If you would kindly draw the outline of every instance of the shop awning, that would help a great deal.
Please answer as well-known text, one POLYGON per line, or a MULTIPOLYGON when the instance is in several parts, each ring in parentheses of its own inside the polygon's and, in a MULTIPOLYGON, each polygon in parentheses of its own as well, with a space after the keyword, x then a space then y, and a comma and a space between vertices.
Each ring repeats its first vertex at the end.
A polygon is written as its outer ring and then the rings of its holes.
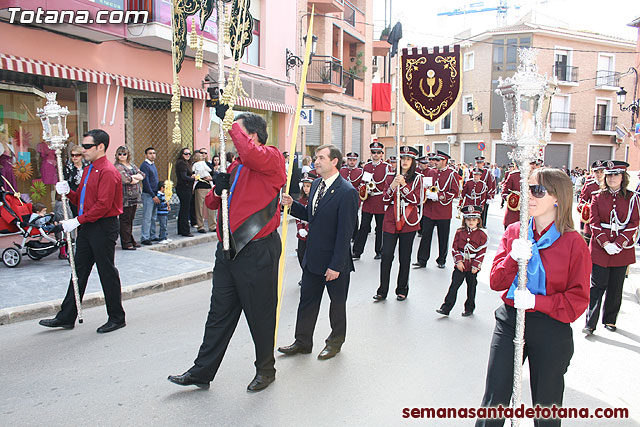
POLYGON ((0 54, 0 69, 18 72, 58 78, 100 84, 108 84, 112 81, 109 73, 82 68, 64 65, 5 54, 0 54))
MULTIPOLYGON (((168 83, 149 80, 134 77, 119 75, 112 75, 116 81, 117 85, 132 89, 166 94, 171 95, 172 93, 172 86, 168 83)), ((189 87, 181 86, 181 96, 184 97, 199 99, 207 99, 207 92, 201 89, 189 87)))
POLYGON ((253 98, 238 98, 235 104, 245 107, 278 112, 282 113, 293 114, 295 113, 296 109, 295 107, 285 104, 269 101, 262 100, 253 98))

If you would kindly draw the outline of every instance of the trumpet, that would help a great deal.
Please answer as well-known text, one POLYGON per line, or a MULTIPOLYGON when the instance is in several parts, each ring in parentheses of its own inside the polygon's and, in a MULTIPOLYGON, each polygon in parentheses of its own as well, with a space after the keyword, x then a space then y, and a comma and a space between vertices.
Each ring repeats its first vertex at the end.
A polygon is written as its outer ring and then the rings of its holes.
POLYGON ((434 185, 434 186, 429 187, 428 191, 432 193, 437 193, 439 191, 438 187, 434 185))
POLYGON ((375 190, 376 189, 376 185, 373 181, 369 181, 366 186, 369 193, 375 190))
POLYGON ((369 181, 364 185, 359 188, 359 196, 362 201, 364 201, 368 198, 369 194, 375 190, 376 189, 376 185, 373 181, 369 181))

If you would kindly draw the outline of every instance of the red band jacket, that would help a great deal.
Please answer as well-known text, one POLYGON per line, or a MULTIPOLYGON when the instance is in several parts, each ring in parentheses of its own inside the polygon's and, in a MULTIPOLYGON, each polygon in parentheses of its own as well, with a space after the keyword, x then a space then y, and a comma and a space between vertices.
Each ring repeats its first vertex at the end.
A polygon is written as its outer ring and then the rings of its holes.
POLYGON ((592 234, 590 245, 591 257, 594 264, 604 267, 625 266, 635 263, 635 257, 634 240, 638 233, 640 201, 638 194, 629 190, 625 199, 620 192, 613 192, 607 189, 602 191, 594 196, 591 203, 590 223, 592 234), (609 242, 613 243, 622 250, 614 255, 609 255, 603 247, 609 242))
MULTIPOLYGON (((352 184, 357 191, 362 183, 362 178, 364 171, 363 169, 358 167, 350 168, 347 166, 343 166, 339 171, 341 176, 346 180, 352 184)), ((362 202, 360 198, 358 201, 358 206, 360 206, 362 202)))
POLYGON ((398 187, 394 189, 390 187, 396 175, 391 175, 387 177, 385 191, 383 197, 383 202, 388 206, 385 212, 383 223, 383 232, 394 233, 405 233, 419 230, 419 210, 421 201, 422 189, 422 176, 416 172, 413 181, 407 182, 405 186, 398 187), (400 191, 400 197, 404 207, 401 210, 401 215, 404 215, 404 224, 400 231, 397 230, 395 220, 397 212, 396 206, 397 194, 398 188, 400 191))
POLYGON ((489 168, 484 167, 482 170, 482 174, 480 180, 484 182, 487 186, 488 195, 487 196, 490 200, 495 196, 497 187, 495 178, 491 172, 489 168))
POLYGON ((452 255, 456 264, 461 260, 464 265, 464 271, 470 271, 474 267, 480 270, 482 265, 483 259, 486 251, 488 239, 486 232, 479 228, 471 229, 465 226, 457 230, 453 240, 452 255))
MULTIPOLYGON (((390 165, 388 163, 381 161, 377 165, 370 161, 364 165, 363 170, 364 171, 363 176, 367 173, 372 174, 372 181, 375 185, 375 189, 371 192, 363 203, 361 211, 373 214, 383 214, 385 210, 385 206, 382 199, 382 196, 385 189, 387 177, 394 175, 390 165)), ((360 185, 368 185, 363 179, 360 185)))
MULTIPOLYGON (((510 173, 506 179, 502 192, 502 196, 505 201, 510 193, 514 192, 520 192, 520 182, 521 178, 519 170, 515 170, 510 173)), ((504 216, 503 225, 506 227, 515 222, 519 221, 520 211, 513 211, 507 208, 506 207, 504 216)))
MULTIPOLYGON (((577 209, 579 213, 581 213, 585 205, 590 204, 593 196, 599 192, 601 188, 599 182, 595 178, 591 177, 590 179, 587 179, 584 185, 578 198, 578 202, 577 209)), ((587 235, 591 235, 590 223, 586 223, 584 229, 584 233, 587 235)))
POLYGON ((457 197, 460 191, 459 184, 460 177, 452 168, 447 167, 441 170, 437 169, 431 169, 425 173, 427 191, 429 186, 436 186, 438 200, 425 199, 424 210, 424 215, 432 220, 445 219, 452 219, 452 205, 453 199, 457 197), (429 178, 431 178, 432 183, 429 185, 429 178))
POLYGON ((486 183, 481 180, 477 181, 472 180, 468 180, 464 185, 461 194, 461 206, 466 206, 471 205, 476 206, 480 206, 484 207, 487 201, 488 193, 488 187, 486 183))

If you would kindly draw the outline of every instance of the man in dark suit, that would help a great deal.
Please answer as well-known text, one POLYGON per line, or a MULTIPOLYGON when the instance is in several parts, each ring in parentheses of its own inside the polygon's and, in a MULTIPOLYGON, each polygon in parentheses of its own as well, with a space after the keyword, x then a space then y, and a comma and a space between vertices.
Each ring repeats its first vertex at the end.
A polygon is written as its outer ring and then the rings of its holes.
POLYGON ((282 353, 290 355, 298 353, 310 353, 313 345, 313 334, 325 286, 331 299, 329 316, 332 332, 326 340, 326 345, 317 358, 323 360, 333 358, 340 350, 346 336, 346 301, 351 273, 354 269, 350 249, 350 240, 355 227, 358 205, 358 193, 350 183, 340 176, 339 171, 342 161, 342 153, 334 145, 324 145, 317 148, 315 166, 316 171, 321 177, 313 182, 307 207, 292 199, 289 195, 283 195, 283 204, 291 207, 292 216, 309 222, 309 231, 307 237, 307 246, 303 260, 303 273, 300 300, 297 315, 295 342, 291 345, 277 349, 282 353))

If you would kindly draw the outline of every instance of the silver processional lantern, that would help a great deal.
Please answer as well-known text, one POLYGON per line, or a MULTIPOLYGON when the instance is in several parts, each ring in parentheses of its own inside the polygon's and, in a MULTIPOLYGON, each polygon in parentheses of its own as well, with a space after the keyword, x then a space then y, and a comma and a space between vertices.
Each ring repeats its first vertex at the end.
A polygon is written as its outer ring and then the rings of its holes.
MULTIPOLYGON (((66 122, 69 111, 67 107, 62 107, 56 102, 57 93, 50 92, 45 94, 47 101, 45 107, 37 109, 37 115, 41 120, 43 128, 43 137, 50 149, 55 151, 57 164, 58 178, 59 181, 64 180, 62 162, 62 151, 65 147, 69 134, 66 126, 66 122)), ((75 256, 73 248, 73 240, 70 232, 65 232, 66 237, 69 260, 72 272, 72 282, 77 310, 77 314, 79 323, 83 323, 83 317, 76 270, 75 265, 75 256)), ((68 220, 70 217, 66 194, 61 195, 63 207, 63 212, 64 220, 68 220)))
MULTIPOLYGON (((550 141, 550 128, 548 122, 552 97, 556 91, 557 85, 538 73, 537 66, 535 62, 537 53, 536 49, 519 49, 520 64, 515 75, 504 80, 500 78, 496 93, 503 97, 505 112, 505 121, 503 125, 502 138, 504 142, 515 147, 509 157, 518 164, 521 176, 520 189, 520 239, 528 239, 528 234, 529 212, 528 213, 530 163, 538 159, 541 149, 550 141)), ((522 369, 522 359, 524 343, 525 309, 518 309, 514 342, 514 374, 512 403, 514 408, 520 407, 521 399, 522 369)), ((527 272, 527 260, 519 260, 518 289, 526 290, 527 272)), ((519 425, 519 419, 513 418, 512 425, 519 425)))

